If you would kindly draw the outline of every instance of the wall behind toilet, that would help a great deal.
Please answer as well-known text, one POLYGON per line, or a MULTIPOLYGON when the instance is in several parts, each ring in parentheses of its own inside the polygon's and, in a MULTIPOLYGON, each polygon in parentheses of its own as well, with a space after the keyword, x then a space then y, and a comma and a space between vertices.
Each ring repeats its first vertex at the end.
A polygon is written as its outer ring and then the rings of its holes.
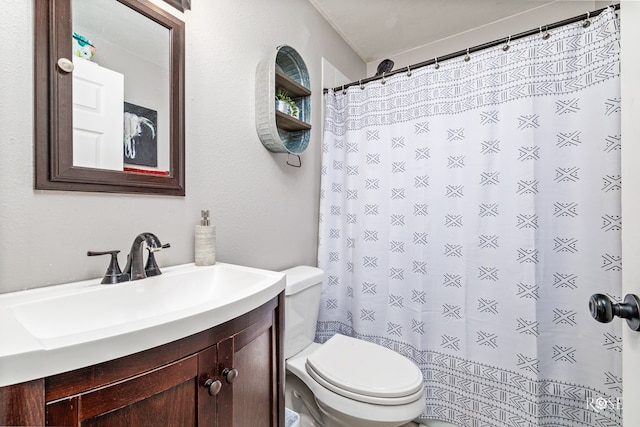
POLYGON ((186 197, 172 197, 45 191, 33 191, 33 1, 0 0, 0 33, 2 78, 0 82, 0 145, 3 150, 0 160, 0 293, 102 276, 108 259, 86 257, 86 251, 120 249, 120 263, 124 264, 126 255, 135 236, 144 230, 156 233, 163 243, 170 242, 172 247, 157 255, 161 266, 193 262, 193 227, 199 219, 201 209, 210 209, 212 221, 217 227, 217 256, 220 261, 278 270, 295 264, 316 264, 321 128, 321 58, 324 57, 354 80, 365 74, 365 64, 307 1, 291 0, 192 0, 192 10, 182 14, 159 0, 152 1, 186 21, 186 197), (254 117, 254 85, 256 64, 281 44, 288 44, 298 50, 308 66, 312 87, 312 131, 309 149, 302 156, 302 168, 296 169, 285 165, 286 155, 273 155, 263 147, 256 135, 254 117))

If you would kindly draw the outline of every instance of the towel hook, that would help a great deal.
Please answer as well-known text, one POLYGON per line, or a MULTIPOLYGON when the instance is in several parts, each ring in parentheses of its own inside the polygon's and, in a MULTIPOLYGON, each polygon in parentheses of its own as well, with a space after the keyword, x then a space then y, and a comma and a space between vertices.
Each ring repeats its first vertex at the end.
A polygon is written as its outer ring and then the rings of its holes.
POLYGON ((504 45, 503 44, 502 50, 506 52, 507 51, 508 51, 510 47, 511 35, 509 35, 507 40, 504 45))
POLYGON ((588 10, 586 14, 586 19, 583 21, 582 26, 584 28, 588 28, 591 24, 590 17, 590 13, 588 10))
POLYGON ((410 71, 410 66, 407 66, 407 75, 409 78, 412 74, 411 69, 410 71))
POLYGON ((382 85, 386 84, 385 73, 385 72, 382 73, 381 84, 384 84, 382 85))
POLYGON ((467 48, 466 54, 464 58, 464 61, 467 62, 471 59, 469 54, 469 50, 471 49, 467 48))
POLYGON ((440 68, 440 64, 438 62, 438 57, 435 57, 435 63, 434 67, 436 70, 440 68))
POLYGON ((365 86, 362 84, 362 80, 360 78, 359 85, 361 90, 365 90, 365 86))

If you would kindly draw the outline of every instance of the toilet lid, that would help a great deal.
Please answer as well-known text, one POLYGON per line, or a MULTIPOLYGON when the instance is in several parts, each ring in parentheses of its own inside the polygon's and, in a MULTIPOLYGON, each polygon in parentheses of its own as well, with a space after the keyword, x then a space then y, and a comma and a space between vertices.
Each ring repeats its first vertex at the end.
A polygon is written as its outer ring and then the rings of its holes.
POLYGON ((359 400, 380 403, 385 399, 407 401, 413 401, 422 396, 423 388, 423 376, 418 367, 408 359, 389 349, 373 343, 337 334, 308 356, 306 363, 307 372, 324 386, 340 394, 359 400))

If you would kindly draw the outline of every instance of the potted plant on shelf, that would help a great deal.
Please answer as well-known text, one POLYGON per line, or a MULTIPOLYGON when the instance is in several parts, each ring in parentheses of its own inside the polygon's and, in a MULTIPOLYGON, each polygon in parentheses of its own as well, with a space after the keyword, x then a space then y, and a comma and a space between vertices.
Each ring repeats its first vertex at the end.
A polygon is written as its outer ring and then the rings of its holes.
POLYGON ((276 93, 276 102, 275 106, 277 110, 294 117, 299 119, 299 111, 297 106, 295 102, 287 93, 287 92, 279 88, 276 93))

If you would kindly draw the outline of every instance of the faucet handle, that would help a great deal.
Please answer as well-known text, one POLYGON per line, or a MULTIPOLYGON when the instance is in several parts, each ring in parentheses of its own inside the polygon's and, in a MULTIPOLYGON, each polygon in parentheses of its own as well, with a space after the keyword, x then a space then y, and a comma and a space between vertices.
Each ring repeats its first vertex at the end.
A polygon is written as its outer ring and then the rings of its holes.
POLYGON ((171 245, 168 243, 155 248, 147 246, 147 248, 149 251, 151 253, 160 251, 162 249, 170 248, 171 245))
POLYGON ((124 282, 130 280, 130 274, 122 272, 119 266, 117 255, 121 250, 113 250, 111 251, 88 251, 86 256, 92 256, 111 255, 111 259, 104 276, 100 284, 112 284, 124 282))
POLYGON ((147 262, 145 266, 145 273, 147 277, 155 276, 162 274, 158 265, 155 259, 154 253, 166 248, 170 247, 169 242, 157 248, 152 248, 147 245, 148 255, 147 262))

